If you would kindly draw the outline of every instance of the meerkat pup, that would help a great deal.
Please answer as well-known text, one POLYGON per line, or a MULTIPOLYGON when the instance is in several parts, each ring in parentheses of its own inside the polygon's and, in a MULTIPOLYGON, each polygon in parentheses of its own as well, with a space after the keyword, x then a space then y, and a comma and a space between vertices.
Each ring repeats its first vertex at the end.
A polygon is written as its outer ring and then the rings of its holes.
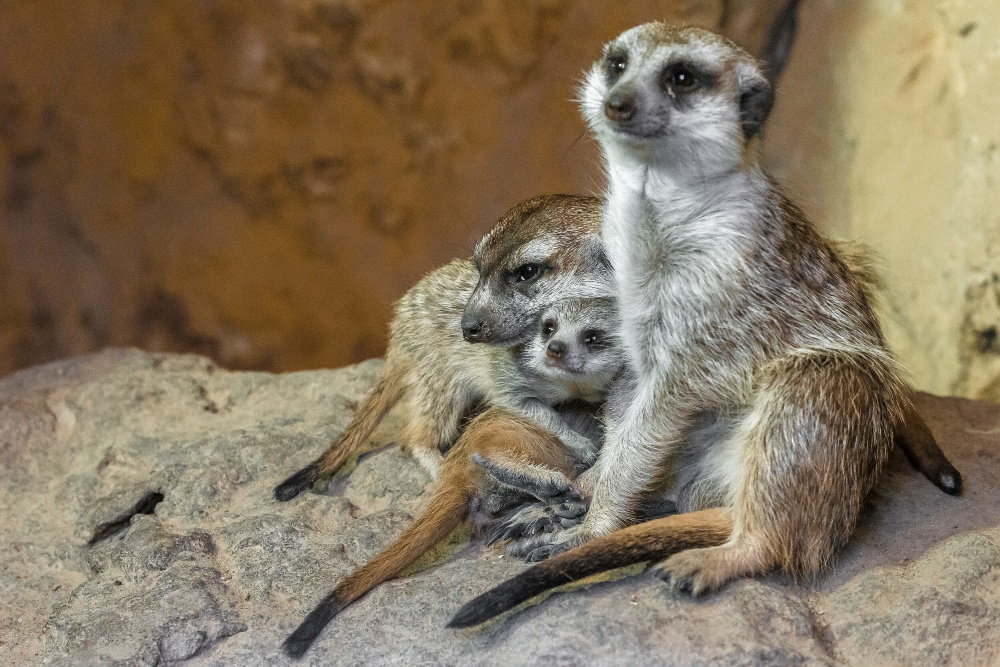
POLYGON ((631 382, 619 389, 622 407, 608 424, 605 443, 596 465, 582 476, 582 487, 593 495, 582 525, 540 537, 535 554, 550 555, 605 535, 609 537, 535 567, 465 606, 451 623, 457 627, 478 623, 545 589, 589 572, 666 557, 655 569, 674 589, 698 596, 736 577, 780 569, 797 576, 820 571, 854 531, 863 502, 879 477, 910 403, 864 289, 842 258, 761 170, 754 146, 772 105, 773 91, 758 62, 728 40, 704 30, 650 23, 629 30, 608 44, 583 84, 582 113, 604 151, 608 181, 602 236, 614 273, 631 382), (663 468, 676 461, 693 420, 710 409, 735 418, 730 436, 693 453, 702 472, 688 512, 612 534, 630 522, 635 500, 663 468))
POLYGON ((586 197, 546 196, 530 199, 508 212, 477 246, 473 260, 456 260, 428 274, 398 302, 392 322, 386 359, 372 393, 362 404, 342 434, 323 455, 275 488, 276 499, 289 500, 341 467, 397 402, 406 401, 410 417, 399 439, 432 475, 436 475, 442 453, 457 437, 461 416, 477 401, 503 408, 526 418, 556 434, 585 466, 591 464, 597 454, 594 444, 568 428, 551 405, 580 397, 577 391, 589 392, 592 388, 578 384, 575 377, 550 368, 536 368, 530 354, 525 358, 525 345, 537 330, 539 313, 568 296, 583 298, 608 297, 611 293, 610 272, 599 245, 599 213, 586 197), (463 337, 491 345, 470 345, 463 337))
MULTIPOLYGON (((283 645, 289 656, 300 657, 334 616, 376 586, 391 579, 450 534, 460 524, 470 517, 477 533, 487 526, 508 503, 503 500, 490 507, 479 502, 485 495, 493 475, 504 480, 501 496, 494 494, 489 498, 512 498, 515 503, 524 499, 508 492, 529 484, 541 498, 571 492, 569 481, 577 470, 578 459, 551 431, 502 408, 491 408, 471 422, 444 458, 429 505, 397 539, 366 564, 344 579, 307 617, 283 645)), ((624 362, 612 340, 617 325, 613 299, 578 299, 560 303, 544 312, 540 331, 518 359, 530 373, 552 382, 558 392, 568 384, 581 399, 602 401, 608 385, 624 362)), ((574 431, 598 444, 601 436, 583 428, 585 422, 574 431)))

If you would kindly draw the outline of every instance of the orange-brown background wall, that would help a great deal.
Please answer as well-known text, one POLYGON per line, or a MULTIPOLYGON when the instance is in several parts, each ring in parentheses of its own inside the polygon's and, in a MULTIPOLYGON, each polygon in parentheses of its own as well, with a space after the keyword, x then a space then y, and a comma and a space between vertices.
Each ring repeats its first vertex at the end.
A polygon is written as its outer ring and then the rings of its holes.
MULTIPOLYGON (((190 1, 80 0, 70 3, 9 0, 0 11, 0 372, 113 344, 208 354, 227 367, 283 370, 342 365, 382 353, 391 304, 426 271, 454 256, 467 256, 475 242, 512 204, 539 193, 600 191, 600 161, 572 102, 578 80, 606 40, 631 25, 657 18, 718 29, 755 52, 782 2, 533 0, 342 0, 190 1)), ((772 162, 787 173, 809 149, 782 150, 807 119, 789 111, 774 120, 772 162)), ((826 30, 813 30, 810 52, 821 52, 826 30)), ((808 97, 814 110, 822 96, 808 97)))

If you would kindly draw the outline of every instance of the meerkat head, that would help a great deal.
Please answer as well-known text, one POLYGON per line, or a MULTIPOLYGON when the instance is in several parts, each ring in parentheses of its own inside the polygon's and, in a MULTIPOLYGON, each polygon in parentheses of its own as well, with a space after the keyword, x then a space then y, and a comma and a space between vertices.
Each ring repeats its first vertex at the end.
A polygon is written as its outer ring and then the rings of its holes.
POLYGON ((609 296, 613 294, 611 271, 602 248, 600 237, 601 201, 595 198, 563 195, 537 197, 523 202, 504 215, 499 222, 476 246, 473 257, 480 274, 478 283, 464 311, 462 319, 463 335, 467 341, 509 346, 525 343, 537 332, 538 318, 542 311, 560 299, 609 296))
POLYGON ((748 143, 760 134, 773 102, 773 90, 759 62, 727 39, 702 29, 671 27, 659 22, 640 25, 625 32, 605 46, 604 52, 585 77, 580 100, 583 116, 606 151, 630 153, 644 162, 662 165, 676 165, 687 170, 702 170, 699 176, 711 175, 711 170, 727 171, 742 164, 748 143))
POLYGON ((616 299, 604 298, 565 299, 542 311, 538 333, 525 347, 523 355, 533 371, 545 377, 592 382, 597 388, 606 388, 622 366, 624 357, 617 340, 618 316, 616 299))

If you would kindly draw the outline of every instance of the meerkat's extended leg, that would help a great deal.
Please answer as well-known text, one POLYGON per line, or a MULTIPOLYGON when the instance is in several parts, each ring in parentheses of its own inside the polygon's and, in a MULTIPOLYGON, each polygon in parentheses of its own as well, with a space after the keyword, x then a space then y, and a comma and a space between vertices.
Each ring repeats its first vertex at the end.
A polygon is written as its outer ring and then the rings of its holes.
POLYGON ((435 480, 440 470, 443 454, 458 438, 460 421, 466 408, 473 402, 473 398, 453 387, 426 387, 418 386, 407 396, 408 412, 408 421, 400 434, 399 441, 429 473, 435 480), (439 397, 432 401, 428 397, 439 397))
POLYGON ((400 433, 399 440, 400 445, 407 449, 411 454, 430 475, 433 479, 437 478, 440 471, 443 455, 438 446, 441 429, 435 428, 435 424, 422 414, 413 414, 400 433))
POLYGON ((593 489, 589 510, 582 524, 559 531, 527 538, 512 546, 511 553, 535 561, 550 557, 599 536, 608 534, 628 523, 633 511, 633 501, 650 486, 664 461, 680 442, 693 416, 689 411, 660 397, 660 393, 653 385, 637 389, 632 404, 627 407, 620 421, 609 425, 606 442, 595 465, 575 481, 585 493, 593 489))

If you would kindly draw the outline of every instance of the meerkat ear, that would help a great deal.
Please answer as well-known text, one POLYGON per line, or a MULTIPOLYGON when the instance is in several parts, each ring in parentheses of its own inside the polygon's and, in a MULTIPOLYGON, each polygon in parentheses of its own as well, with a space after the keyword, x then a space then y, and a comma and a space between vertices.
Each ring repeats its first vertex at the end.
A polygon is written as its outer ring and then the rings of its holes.
POLYGON ((744 136, 748 140, 759 134, 765 123, 772 107, 774 99, 773 88, 759 67, 751 61, 741 61, 737 67, 737 78, 740 95, 740 117, 744 136))
POLYGON ((610 261, 606 253, 600 237, 596 237, 588 242, 584 247, 583 255, 586 259, 588 266, 593 267, 598 267, 610 270, 611 266, 610 261))

